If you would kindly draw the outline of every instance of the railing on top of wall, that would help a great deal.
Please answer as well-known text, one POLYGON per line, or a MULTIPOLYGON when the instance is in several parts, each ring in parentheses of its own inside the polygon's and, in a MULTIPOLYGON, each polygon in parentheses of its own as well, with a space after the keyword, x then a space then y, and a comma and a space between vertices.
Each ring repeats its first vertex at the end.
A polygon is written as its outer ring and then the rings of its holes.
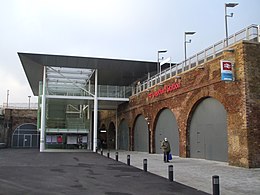
POLYGON ((1 108, 6 109, 38 109, 38 103, 29 103, 31 104, 27 103, 10 103, 6 104, 8 103, 3 103, 3 107, 1 108))
POLYGON ((189 70, 218 56, 222 54, 223 50, 228 47, 233 45, 238 42, 242 40, 248 40, 258 42, 260 42, 260 25, 254 25, 254 24, 247 27, 228 37, 228 45, 227 47, 226 40, 226 39, 220 41, 200 52, 192 56, 185 61, 173 65, 159 73, 143 81, 138 84, 137 85, 133 91, 132 95, 136 94, 145 90, 165 80, 184 72, 189 70))

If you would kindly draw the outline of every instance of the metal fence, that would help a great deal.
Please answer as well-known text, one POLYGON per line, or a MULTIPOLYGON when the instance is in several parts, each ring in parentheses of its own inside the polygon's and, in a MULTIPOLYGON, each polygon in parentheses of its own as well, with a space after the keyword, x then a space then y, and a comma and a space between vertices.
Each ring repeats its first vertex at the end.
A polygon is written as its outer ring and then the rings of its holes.
POLYGON ((8 103, 3 103, 3 107, 1 108, 6 109, 6 108, 13 109, 38 109, 38 103, 29 103, 31 104, 27 103, 10 103, 6 104, 8 103))
POLYGON ((131 95, 132 91, 132 87, 120 86, 103 85, 98 85, 98 93, 97 91, 98 97, 103 97, 120 98, 127 98, 131 95))
POLYGON ((202 51, 181 62, 169 67, 161 72, 151 77, 137 85, 133 91, 133 95, 145 90, 165 80, 184 72, 190 70, 190 69, 202 64, 222 54, 223 50, 228 47, 233 45, 238 42, 242 40, 247 40, 256 42, 260 42, 260 26, 258 25, 254 25, 254 24, 247 27, 228 37, 228 42, 226 39, 224 39, 216 43, 202 51))

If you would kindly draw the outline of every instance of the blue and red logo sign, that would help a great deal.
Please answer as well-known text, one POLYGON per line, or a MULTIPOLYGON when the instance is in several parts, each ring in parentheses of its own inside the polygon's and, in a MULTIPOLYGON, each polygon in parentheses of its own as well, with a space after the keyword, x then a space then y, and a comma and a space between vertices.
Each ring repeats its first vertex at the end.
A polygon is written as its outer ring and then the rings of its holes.
POLYGON ((221 60, 221 80, 228 81, 233 81, 233 73, 232 66, 232 62, 224 60, 221 60))

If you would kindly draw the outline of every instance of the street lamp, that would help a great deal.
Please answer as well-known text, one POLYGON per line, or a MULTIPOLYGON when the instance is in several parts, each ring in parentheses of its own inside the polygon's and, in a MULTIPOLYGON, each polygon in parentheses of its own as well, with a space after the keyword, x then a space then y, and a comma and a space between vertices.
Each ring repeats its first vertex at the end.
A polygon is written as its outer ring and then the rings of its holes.
POLYGON ((159 60, 161 59, 159 57, 160 53, 165 53, 168 51, 165 49, 163 50, 158 50, 157 53, 157 73, 159 73, 160 67, 159 60))
POLYGON ((29 110, 30 108, 30 100, 31 96, 28 96, 29 100, 29 105, 28 103, 29 106, 29 110))
POLYGON ((7 102, 6 106, 8 109, 9 97, 9 90, 7 90, 7 102))
POLYGON ((185 48, 187 48, 186 44, 189 43, 191 43, 191 39, 187 41, 186 38, 187 35, 192 35, 196 33, 197 32, 191 32, 193 31, 189 32, 185 32, 184 35, 184 53, 185 57, 184 55, 185 61, 185 67, 186 65, 187 53, 187 49, 185 48))
POLYGON ((233 13, 230 13, 230 15, 227 14, 227 8, 229 7, 233 8, 231 7, 234 7, 238 5, 238 3, 225 3, 225 24, 226 38, 226 46, 228 46, 228 30, 227 17, 233 17, 233 13))

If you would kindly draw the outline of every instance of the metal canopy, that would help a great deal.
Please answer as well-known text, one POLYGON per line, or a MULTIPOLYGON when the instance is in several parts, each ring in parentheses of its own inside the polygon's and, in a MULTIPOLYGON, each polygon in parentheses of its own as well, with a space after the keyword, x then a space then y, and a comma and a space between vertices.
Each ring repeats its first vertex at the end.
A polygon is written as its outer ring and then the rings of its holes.
MULTIPOLYGON (((103 58, 81 57, 74 56, 54 55, 43 54, 23 53, 18 52, 18 54, 28 80, 34 95, 39 95, 39 81, 42 81, 43 75, 43 66, 56 67, 62 67, 62 74, 70 74, 66 76, 68 76, 73 80, 73 75, 70 71, 67 73, 68 68, 82 69, 86 69, 85 74, 81 80, 81 77, 77 78, 77 82, 83 82, 79 84, 84 86, 85 80, 89 78, 85 76, 89 75, 92 70, 97 69, 99 74, 98 80, 98 84, 101 85, 129 86, 138 81, 142 78, 147 77, 148 72, 152 77, 156 72, 157 63, 155 62, 136 61, 130 60, 108 59, 103 58)), ((65 80, 57 77, 63 77, 59 74, 56 74, 54 70, 52 74, 50 70, 49 75, 54 77, 54 81, 58 79, 59 82, 63 82, 62 86, 67 88, 65 80)), ((79 72, 75 75, 80 76, 79 72)), ((50 77, 49 84, 52 82, 50 77)), ((56 83, 55 86, 58 87, 56 83)), ((71 85, 68 87, 72 87, 71 85)))
POLYGON ((46 72, 47 76, 46 78, 47 86, 47 90, 48 94, 59 95, 63 95, 67 93, 75 95, 82 95, 82 93, 90 93, 86 90, 88 82, 93 74, 94 70, 88 69, 71 68, 57 67, 47 67, 47 71, 46 72))

